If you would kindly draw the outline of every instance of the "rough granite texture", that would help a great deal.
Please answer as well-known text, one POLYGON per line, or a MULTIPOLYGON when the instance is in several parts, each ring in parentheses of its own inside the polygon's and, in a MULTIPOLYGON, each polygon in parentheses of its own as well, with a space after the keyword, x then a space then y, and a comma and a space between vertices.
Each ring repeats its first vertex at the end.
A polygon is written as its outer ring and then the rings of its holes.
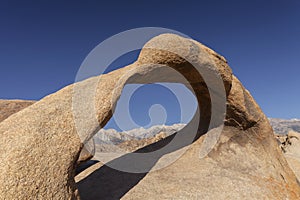
MULTIPOLYGON (((295 175, 289 167, 276 142, 269 122, 249 93, 232 73, 224 58, 196 41, 171 34, 164 34, 154 38, 148 42, 142 50, 138 59, 135 63, 105 75, 90 78, 81 82, 68 86, 57 92, 46 97, 27 108, 9 117, 0 124, 1 145, 0 164, 0 199, 79 199, 80 192, 82 199, 235 199, 300 199, 300 188, 295 175), (105 125, 112 115, 112 111, 118 99, 125 84, 130 83, 172 82, 177 80, 168 70, 170 66, 185 76, 195 93, 201 112, 199 127, 196 141, 189 146, 189 150, 174 163, 160 170, 142 174, 133 174, 119 171, 103 166, 78 182, 79 194, 74 180, 74 172, 77 159, 83 146, 82 141, 88 141, 100 128, 105 125), (211 117, 211 96, 218 97, 219 93, 214 94, 208 92, 208 88, 202 76, 198 74, 189 62, 199 64, 212 81, 215 76, 220 75, 224 84, 227 98, 227 110, 224 129, 217 144, 208 155, 203 158, 199 159, 199 147, 204 139, 209 133, 213 133, 220 124, 216 124, 209 129, 208 125, 211 117), (93 101, 86 101, 86 97, 93 97, 93 101)), ((141 152, 149 151, 171 136, 141 149, 141 152)), ((161 163, 161 158, 157 158, 155 165, 161 163)))
MULTIPOLYGON (((35 103, 37 101, 29 100, 10 100, 0 99, 0 123, 11 115, 35 103)), ((95 152, 95 146, 93 138, 86 143, 81 152, 77 162, 78 162, 78 164, 85 162, 89 160, 94 156, 95 152)))
POLYGON ((299 181, 300 179, 300 133, 293 131, 289 131, 287 135, 278 134, 274 136, 277 138, 277 139, 280 146, 289 165, 296 175, 299 181))
POLYGON ((7 118, 11 115, 33 104, 36 101, 22 100, 1 100, 0 98, 0 122, 1 122, 7 118))

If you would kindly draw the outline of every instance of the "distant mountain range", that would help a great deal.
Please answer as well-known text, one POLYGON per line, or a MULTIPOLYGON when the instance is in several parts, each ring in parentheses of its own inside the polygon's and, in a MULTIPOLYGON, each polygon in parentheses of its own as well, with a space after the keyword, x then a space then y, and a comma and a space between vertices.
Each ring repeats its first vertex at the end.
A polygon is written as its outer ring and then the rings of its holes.
POLYGON ((273 128, 274 132, 280 134, 286 134, 290 131, 295 131, 300 133, 300 119, 283 119, 273 118, 269 118, 270 123, 273 128))
MULTIPOLYGON (((122 143, 126 141, 135 140, 140 140, 152 138, 158 134, 163 132, 166 137, 182 129, 186 124, 174 124, 172 125, 156 125, 151 127, 147 129, 143 128, 144 127, 134 129, 127 131, 119 132, 114 129, 102 129, 94 136, 94 140, 96 144, 113 144, 117 145, 122 143)), ((300 119, 287 119, 269 118, 270 123, 273 128, 275 133, 280 134, 287 134, 290 130, 300 132, 300 119)))
POLYGON ((139 140, 151 138, 155 137, 156 135, 160 133, 164 133, 165 136, 168 136, 182 129, 185 125, 186 124, 174 124, 169 126, 165 125, 156 125, 151 127, 147 129, 143 128, 144 127, 133 129, 128 131, 118 132, 117 130, 113 129, 102 129, 94 136, 94 140, 96 144, 114 144, 116 145, 126 141, 133 140, 139 140))

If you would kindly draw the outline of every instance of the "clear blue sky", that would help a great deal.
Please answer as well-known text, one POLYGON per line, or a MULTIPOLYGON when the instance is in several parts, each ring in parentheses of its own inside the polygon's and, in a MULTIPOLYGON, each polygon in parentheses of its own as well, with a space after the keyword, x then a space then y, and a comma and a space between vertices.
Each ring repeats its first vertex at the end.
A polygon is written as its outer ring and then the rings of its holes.
MULTIPOLYGON (((122 31, 133 28, 151 26, 168 28, 180 31, 205 44, 226 57, 235 74, 252 94, 268 117, 293 118, 300 118, 300 109, 299 104, 300 94, 299 90, 300 82, 299 76, 300 70, 300 0, 244 1, 239 0, 217 1, 145 1, 129 0, 127 1, 110 1, 106 3, 98 1, 1 1, 0 10, 0 64, 1 68, 0 79, 0 98, 9 99, 38 99, 63 87, 74 82, 77 71, 86 55, 99 43, 109 37, 122 31)), ((132 62, 137 55, 130 55, 115 63, 115 67, 132 62)), ((142 125, 147 124, 147 119, 139 121, 142 125)), ((176 122, 178 116, 170 120, 176 122)), ((138 119, 142 117, 136 115, 138 119)))

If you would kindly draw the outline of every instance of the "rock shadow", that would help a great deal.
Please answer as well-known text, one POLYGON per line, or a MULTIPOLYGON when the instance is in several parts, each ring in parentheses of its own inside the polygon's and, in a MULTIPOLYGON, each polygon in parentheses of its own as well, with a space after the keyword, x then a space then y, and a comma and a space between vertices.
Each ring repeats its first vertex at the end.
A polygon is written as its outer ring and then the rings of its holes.
POLYGON ((123 166, 127 167, 129 166, 134 168, 136 166, 143 167, 144 171, 150 171, 160 158, 165 155, 185 147, 193 142, 208 131, 208 127, 206 126, 201 130, 193 131, 193 123, 190 123, 181 130, 157 142, 153 143, 135 151, 134 153, 144 154, 147 153, 156 151, 145 159, 141 156, 139 160, 130 153, 126 154, 107 163, 89 175, 89 176, 77 183, 80 195, 82 200, 98 199, 105 200, 115 200, 121 198, 144 178, 148 173, 131 173, 117 170, 108 166, 123 166), (171 142, 173 144, 166 145, 171 142))

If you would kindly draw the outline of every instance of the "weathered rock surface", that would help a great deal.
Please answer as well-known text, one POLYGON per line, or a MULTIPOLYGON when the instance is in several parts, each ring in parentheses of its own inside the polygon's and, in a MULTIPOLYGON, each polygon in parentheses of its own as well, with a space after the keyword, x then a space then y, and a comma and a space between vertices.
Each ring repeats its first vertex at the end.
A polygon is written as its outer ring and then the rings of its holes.
MULTIPOLYGON (((11 115, 31 105, 37 101, 27 100, 8 100, 0 99, 0 122, 6 119, 7 118, 11 115)), ((79 164, 91 159, 95 154, 95 145, 93 139, 91 139, 86 143, 81 152, 77 162, 79 164)))
POLYGON ((78 165, 87 161, 91 159, 95 154, 95 143, 93 139, 89 140, 84 144, 84 145, 81 151, 78 159, 77 162, 78 165))
MULTIPOLYGON (((80 170, 79 174, 76 175, 75 179, 76 183, 84 179, 89 175, 103 166, 103 162, 102 162, 96 159, 101 159, 102 155, 102 153, 124 153, 122 152, 130 153, 136 151, 141 148, 159 141, 167 137, 167 134, 164 132, 160 132, 154 135, 154 136, 141 139, 124 140, 124 141, 116 143, 96 143, 96 150, 95 155, 91 161, 85 166, 84 166, 86 170, 80 170)), ((89 185, 95 183, 95 182, 89 180, 87 185, 85 183, 83 187, 87 188, 91 186, 89 185)), ((93 198, 92 196, 94 192, 90 191, 93 193, 84 196, 84 198, 93 198)), ((86 190, 81 187, 85 192, 86 190)))
MULTIPOLYGON (((300 199, 300 187, 295 176, 281 152, 274 137, 269 122, 249 93, 232 73, 224 58, 196 41, 169 34, 165 34, 154 38, 144 46, 137 61, 131 65, 99 77, 94 77, 67 87, 43 99, 29 107, 11 116, 0 124, 1 145, 0 164, 0 199, 72 199, 79 198, 74 179, 74 171, 77 159, 82 147, 82 141, 88 141, 110 118, 114 107, 124 85, 129 83, 178 82, 178 77, 174 76, 166 65, 181 73, 188 81, 183 83, 194 90, 201 112, 198 132, 183 131, 138 150, 139 153, 146 153, 159 149, 178 136, 180 140, 174 146, 151 157, 143 164, 151 169, 163 162, 164 157, 190 147, 178 160, 164 168, 147 173, 132 173, 115 170, 103 165, 87 177, 78 182, 79 192, 82 199, 189 199, 193 198, 206 199, 300 199), (205 144, 205 139, 217 132, 224 116, 220 114, 215 117, 212 105, 217 105, 216 110, 222 110, 222 90, 223 84, 227 102, 227 109, 224 128, 218 141, 210 153, 203 158, 199 158, 200 145, 205 144), (187 140, 197 133, 194 143, 187 140), (222 85, 216 83, 218 75, 221 77, 222 85), (197 72, 195 65, 201 69, 202 75, 197 72), (93 97, 94 101, 87 101, 86 97, 93 97)), ((130 153, 106 164, 121 164, 131 167, 141 164, 138 160, 129 163, 130 153)), ((195 127, 194 120, 184 128, 188 130, 195 127)))
POLYGON ((299 181, 300 179, 300 133, 292 131, 289 131, 287 135, 277 134, 276 137, 278 141, 279 145, 282 150, 286 159, 287 160, 289 165, 296 175, 299 181))
POLYGON ((0 98, 0 122, 4 120, 10 116, 11 115, 35 103, 35 101, 23 100, 1 100, 0 98))

